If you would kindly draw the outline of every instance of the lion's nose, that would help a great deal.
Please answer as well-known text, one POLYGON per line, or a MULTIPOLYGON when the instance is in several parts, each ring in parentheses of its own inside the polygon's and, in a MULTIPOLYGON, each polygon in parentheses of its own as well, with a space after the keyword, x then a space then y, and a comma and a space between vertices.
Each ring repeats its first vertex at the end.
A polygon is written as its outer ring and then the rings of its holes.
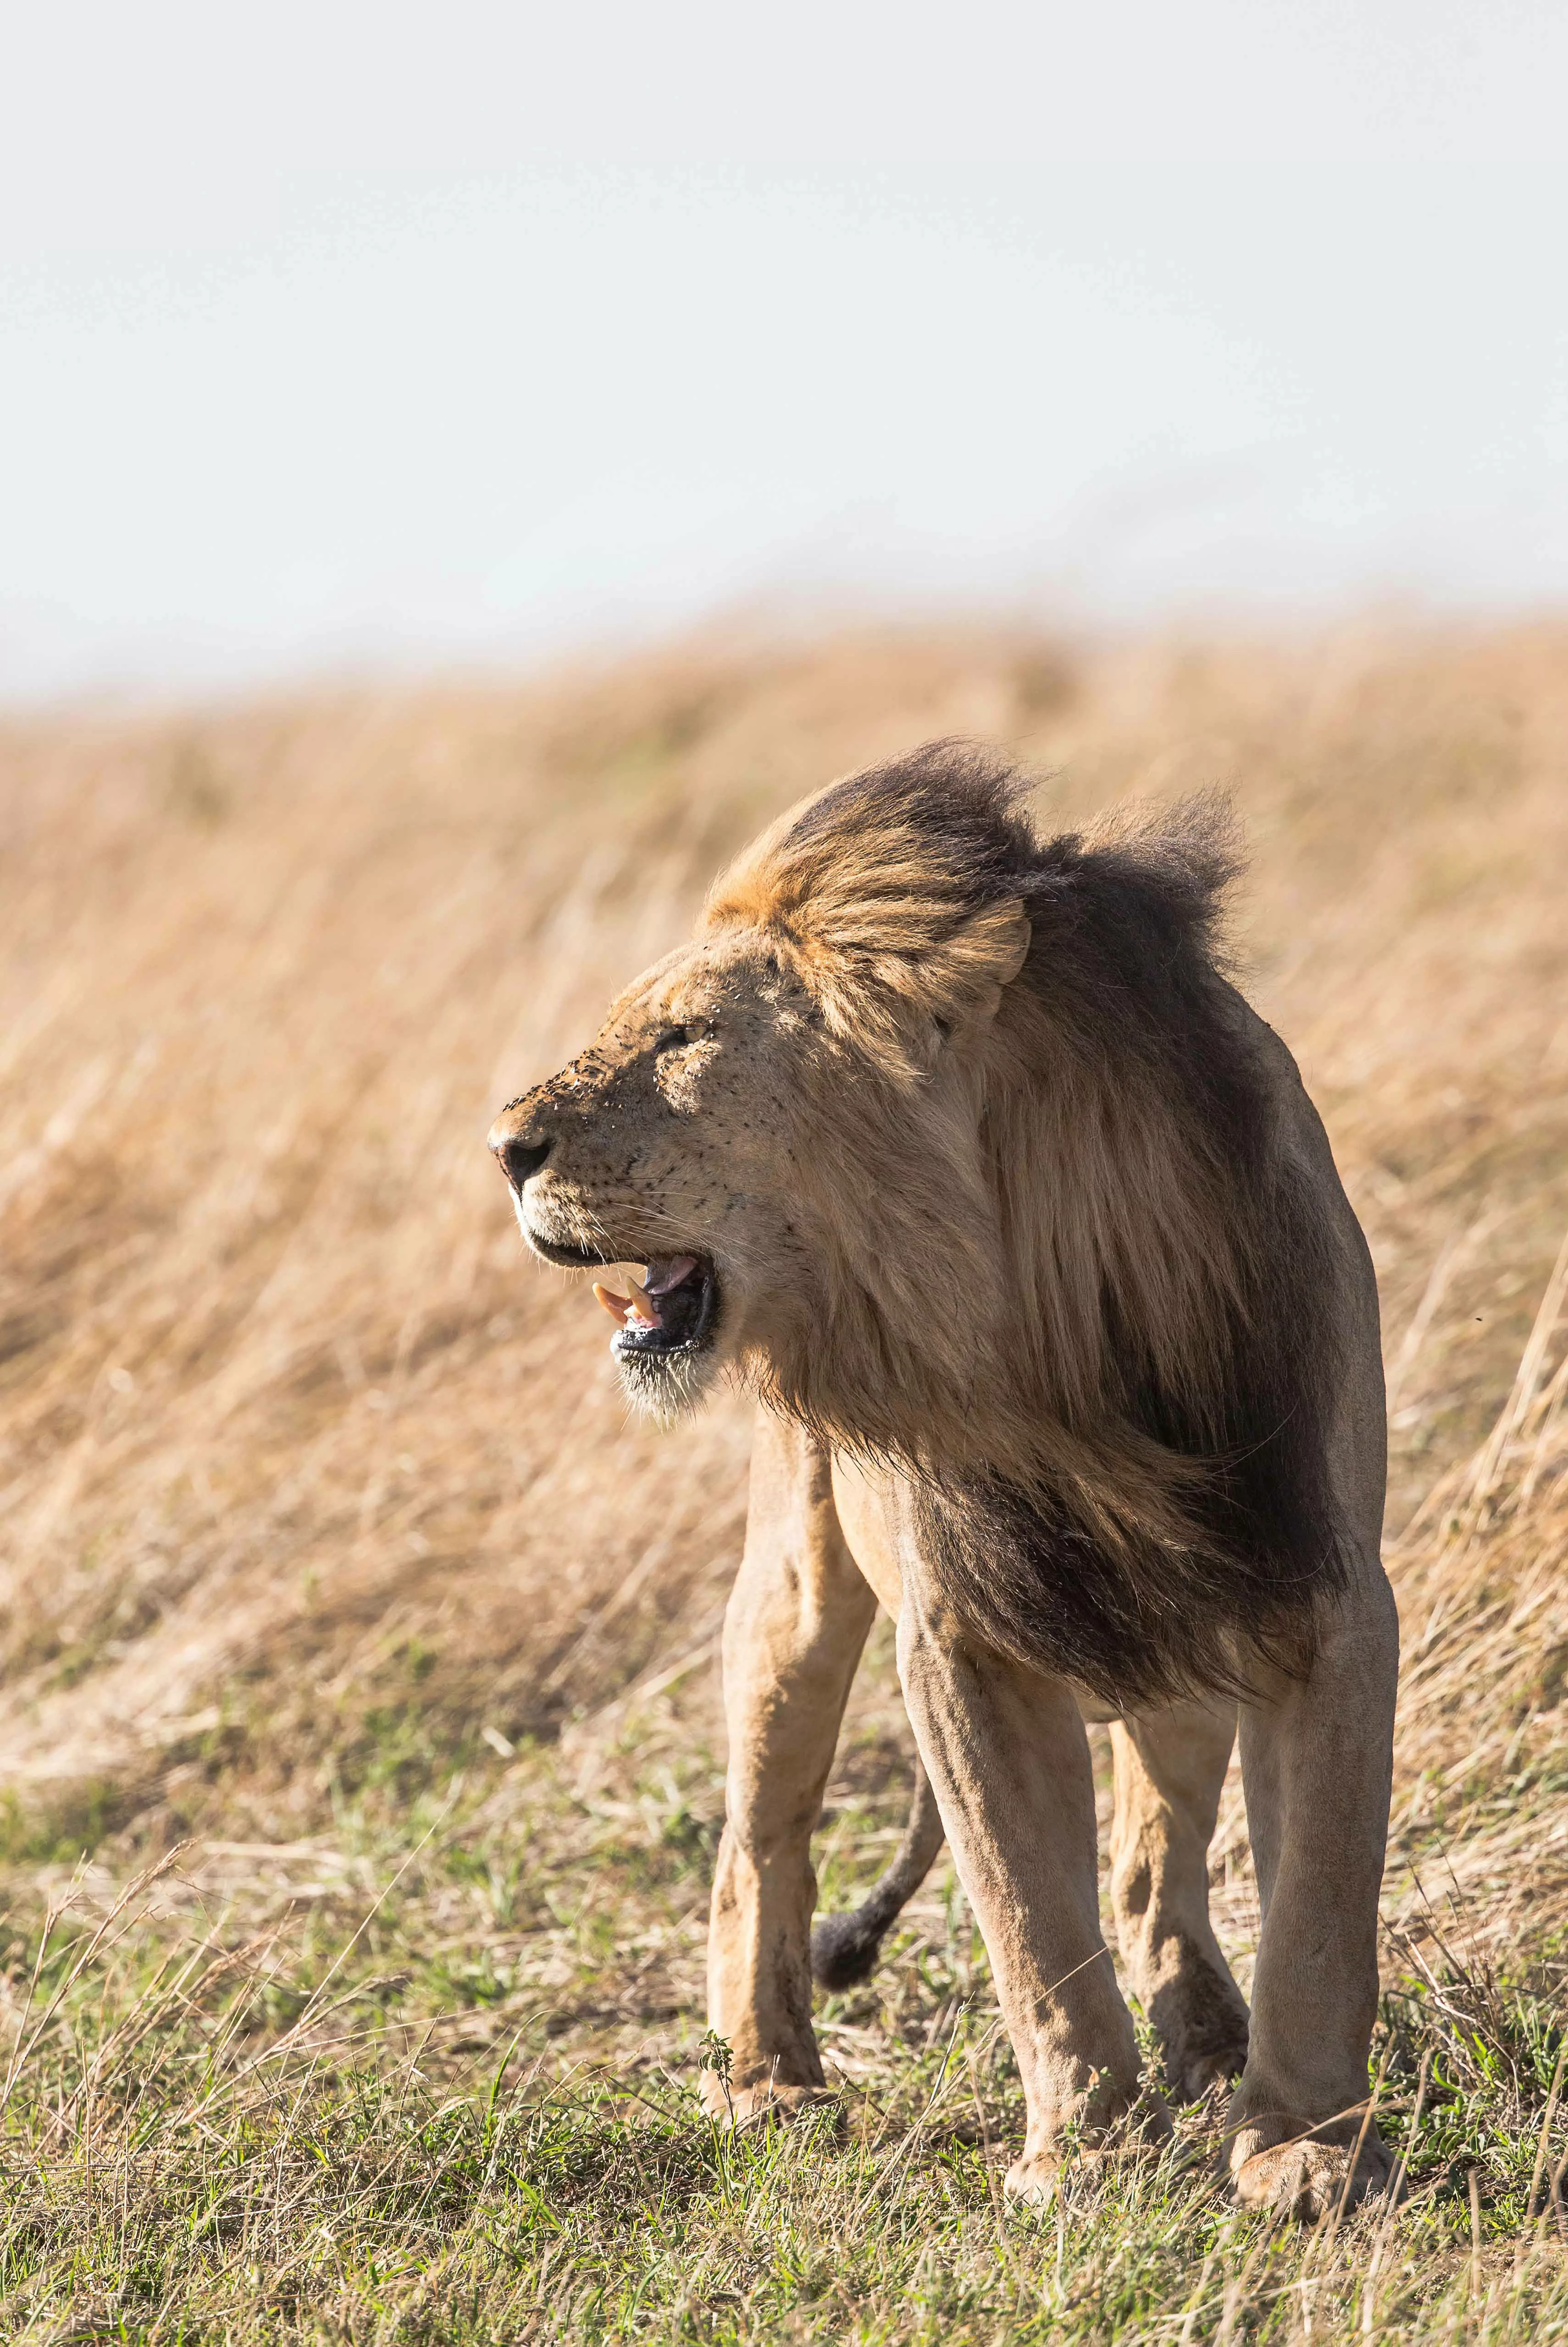
POLYGON ((541 1141, 531 1141, 507 1128, 504 1119, 493 1128, 487 1143, 497 1158, 514 1189, 520 1190, 529 1178, 544 1166, 553 1145, 553 1139, 548 1137, 541 1141))

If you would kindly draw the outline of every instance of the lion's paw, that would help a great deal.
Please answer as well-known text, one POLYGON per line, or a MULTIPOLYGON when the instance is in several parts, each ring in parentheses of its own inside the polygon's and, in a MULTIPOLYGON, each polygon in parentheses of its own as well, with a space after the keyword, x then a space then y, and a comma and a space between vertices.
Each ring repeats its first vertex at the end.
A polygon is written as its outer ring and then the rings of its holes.
POLYGON ((1077 2141, 1064 2151, 1049 2140, 1036 2148, 1027 2147, 1007 2171, 1003 2188, 1009 2200, 1043 2207, 1060 2196, 1065 2199, 1095 2190, 1109 2167, 1126 2161, 1138 2161, 1158 2154, 1172 2134, 1172 2120, 1162 2097, 1145 2093, 1129 2108, 1099 2127, 1091 2142, 1077 2141))
POLYGON ((1371 2135, 1358 2148, 1299 2138, 1260 2150, 1239 2162, 1231 2178, 1236 2198, 1245 2206, 1265 2209, 1278 2218, 1314 2223, 1336 2210, 1348 2211, 1365 2198, 1387 2189, 1390 2174, 1390 2157, 1379 2139, 1371 2135))
POLYGON ((1055 2199, 1061 2188, 1063 2163, 1059 2154, 1049 2151, 1023 2154, 1009 2167, 1004 2180, 1004 2192, 1008 2199, 1027 2206, 1043 2208, 1055 2199))

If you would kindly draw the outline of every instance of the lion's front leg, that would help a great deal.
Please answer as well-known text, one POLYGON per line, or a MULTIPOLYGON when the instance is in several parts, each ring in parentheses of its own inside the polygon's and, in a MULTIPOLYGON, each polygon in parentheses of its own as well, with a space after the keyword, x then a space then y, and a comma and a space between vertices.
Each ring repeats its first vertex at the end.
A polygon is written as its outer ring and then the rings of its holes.
POLYGON ((1239 2198, 1312 2219, 1341 2200, 1350 2204, 1386 2182, 1390 2163, 1368 2110, 1369 2047, 1378 1992, 1378 1914, 1390 1790, 1399 1627, 1390 1590, 1374 1554, 1346 1597, 1325 1612, 1316 1659, 1307 1677, 1282 1685, 1272 1699, 1245 1705, 1240 1717, 1243 1774, 1263 1920, 1253 1994, 1250 2054, 1229 2114, 1231 2163, 1239 2198))
POLYGON ((1091 2146, 1140 2099, 1139 2057, 1132 2018, 1120 1993, 1099 1922, 1094 1793, 1087 1737, 1075 1699, 1065 1684, 972 1646, 938 1603, 922 1591, 919 1572, 907 1569, 898 1638, 900 1672, 917 1741, 938 1801, 956 1866, 985 1940, 1004 2017, 1021 2073, 1028 2112, 1027 2142, 1006 2178, 1009 2194, 1031 2198, 1051 2191, 1061 2164, 1062 2129, 1074 2121, 1079 2142, 1091 2146))
POLYGON ((713 1885, 708 1963, 710 2024, 733 2048, 733 2067, 727 2087, 712 2073, 704 2075, 704 2096, 716 2116, 743 2119, 770 2106, 788 2108, 822 2093, 823 2071, 811 2024, 810 1928, 816 1891, 809 1853, 847 1695, 876 1608, 876 1597, 849 1556, 834 1508, 828 1455, 806 1435, 761 1412, 753 1448, 746 1547, 724 1621, 723 1669, 729 1745, 725 1822, 713 1885))

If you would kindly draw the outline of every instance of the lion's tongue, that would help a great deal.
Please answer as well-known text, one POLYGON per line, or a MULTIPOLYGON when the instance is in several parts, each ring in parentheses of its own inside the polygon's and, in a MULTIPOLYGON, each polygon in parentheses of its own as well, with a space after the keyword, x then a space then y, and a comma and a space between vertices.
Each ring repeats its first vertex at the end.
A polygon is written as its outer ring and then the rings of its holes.
POLYGON ((682 1283, 696 1269, 696 1258, 685 1255, 650 1262, 645 1293, 652 1296, 662 1296, 682 1283))

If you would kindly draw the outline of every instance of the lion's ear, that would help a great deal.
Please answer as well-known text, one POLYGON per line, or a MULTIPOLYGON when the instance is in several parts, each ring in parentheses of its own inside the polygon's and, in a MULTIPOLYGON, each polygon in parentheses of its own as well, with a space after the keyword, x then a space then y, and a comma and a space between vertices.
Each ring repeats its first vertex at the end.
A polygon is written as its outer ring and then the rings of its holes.
POLYGON ((938 915, 929 919, 925 938, 909 908, 897 903, 877 907, 881 934, 867 937, 865 919, 847 939, 816 934, 795 938, 806 980, 830 1031, 855 1042, 898 1079, 927 1072, 947 1048, 975 1038, 995 1017, 1005 988, 1021 969, 1029 946, 1031 928, 1020 897, 989 904, 952 928, 938 915))
POLYGON ((925 958, 924 973, 929 990, 926 1007, 940 1027, 951 1033, 979 1029, 991 1021, 999 1007, 1004 988, 1019 974, 1028 952, 1032 929, 1021 899, 1011 898, 984 907, 925 958))
POLYGON ((1020 973, 1030 946, 1030 924, 1020 898, 988 905, 944 937, 927 942, 917 951, 878 955, 863 969, 851 1029, 865 1046, 880 1022, 872 1007, 880 998, 894 1057, 910 1072, 930 1069, 943 1054, 974 1042, 998 1014, 1005 987, 1020 973), (867 977, 873 983, 868 996, 863 982, 867 977))

